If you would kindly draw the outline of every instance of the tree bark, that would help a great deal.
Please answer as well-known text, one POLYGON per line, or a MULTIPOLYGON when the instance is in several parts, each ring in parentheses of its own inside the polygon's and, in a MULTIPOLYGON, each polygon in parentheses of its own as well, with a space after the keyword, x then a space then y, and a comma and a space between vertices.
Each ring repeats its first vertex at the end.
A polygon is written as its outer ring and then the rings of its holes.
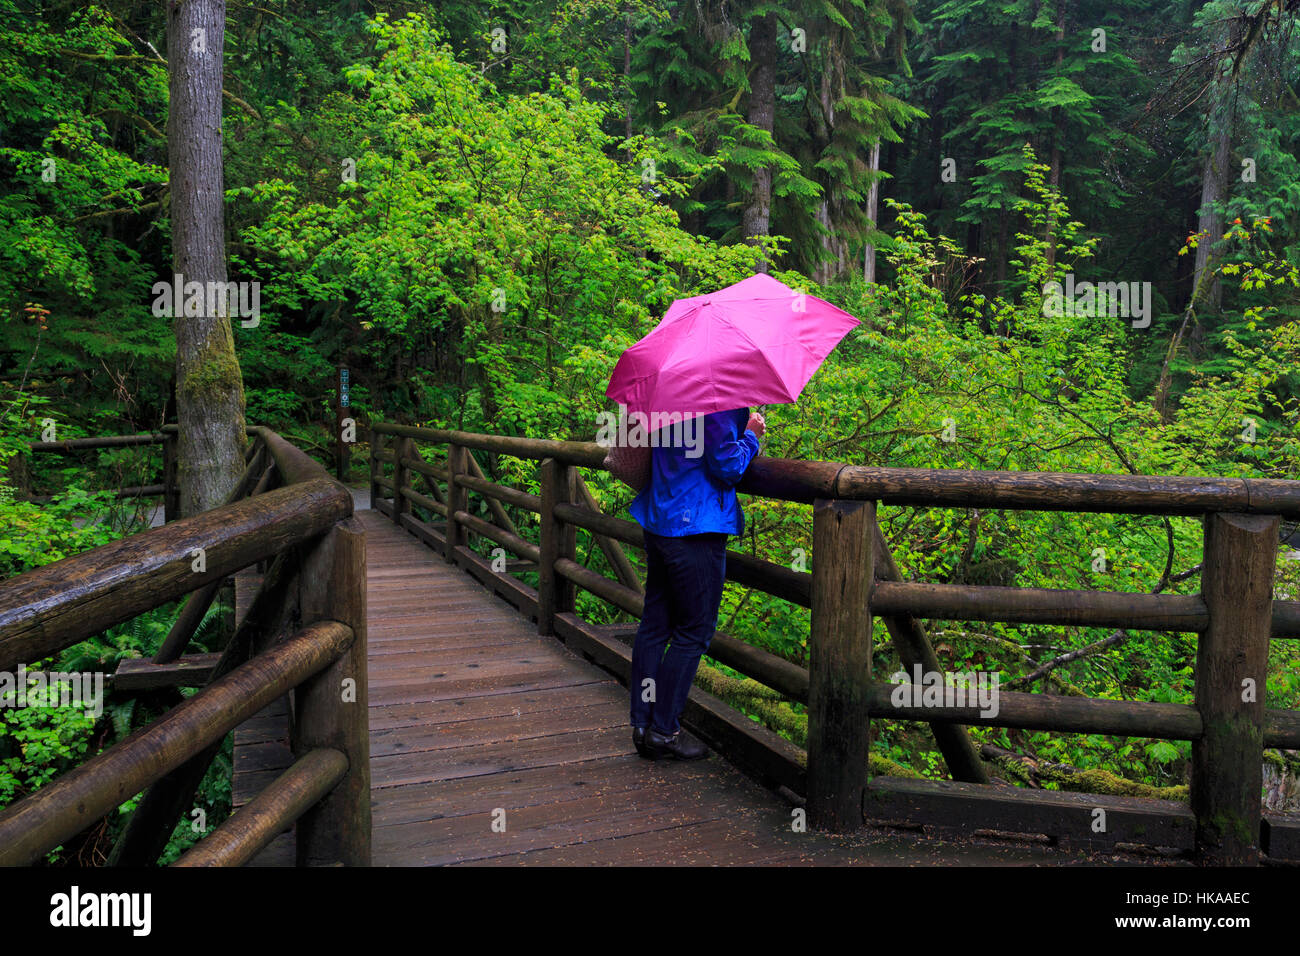
MULTIPOLYGON (((775 65, 777 50, 776 38, 777 26, 775 14, 769 13, 754 21, 749 40, 750 59, 755 65, 751 89, 748 119, 750 124, 769 133, 773 132, 775 109, 775 65)), ((773 174, 770 166, 753 169, 753 190, 743 215, 743 233, 747 241, 769 234, 770 228, 773 174)), ((768 272, 768 264, 765 258, 755 265, 758 272, 768 272)))
POLYGON ((1193 284, 1193 305, 1198 313, 1217 313, 1221 306, 1221 285, 1217 273, 1218 259, 1217 250, 1225 230, 1223 207, 1228 191, 1228 168, 1231 121, 1230 99, 1231 83, 1216 76, 1210 93, 1208 150, 1202 164, 1202 188, 1198 218, 1198 231, 1205 234, 1197 245, 1193 284))
MULTIPOLYGON (((878 227, 879 188, 879 178, 881 151, 881 143, 878 139, 873 142, 869 157, 870 174, 873 178, 869 187, 866 212, 872 228, 878 227)), ((868 282, 876 282, 876 250, 874 245, 868 241, 864 253, 864 279, 868 282)))
MULTIPOLYGON (((167 20, 170 91, 168 134, 174 273, 180 276, 181 288, 173 287, 173 295, 180 300, 187 283, 198 282, 206 291, 215 282, 224 290, 227 277, 224 246, 222 138, 222 60, 226 6, 224 0, 186 0, 169 3, 167 20)), ((242 474, 245 439, 244 398, 242 376, 235 353, 230 315, 223 298, 204 293, 198 309, 176 308, 178 456, 182 514, 189 516, 219 505, 242 474)))
MULTIPOLYGON (((630 140, 633 134, 633 112, 634 98, 630 81, 630 70, 632 31, 630 8, 628 4, 624 4, 624 43, 623 76, 627 99, 625 123, 625 130, 626 138, 630 140)), ((632 157, 630 148, 628 154, 630 161, 632 157)))
MULTIPOLYGON (((1061 107, 1052 107, 1052 133, 1050 161, 1049 186, 1054 190, 1060 190, 1062 166, 1062 153, 1061 144, 1064 137, 1064 127, 1061 107)), ((1055 75, 1061 75, 1064 55, 1065 32, 1068 0, 1057 0, 1056 32, 1055 75)), ((1056 260, 1056 223, 1054 216, 1048 219, 1046 258, 1049 280, 1053 276, 1056 260)))
MULTIPOLYGON (((842 213, 828 177, 823 182, 823 195, 817 210, 816 220, 823 231, 819 239, 823 254, 813 273, 814 281, 821 285, 826 285, 843 274, 847 264, 847 250, 835 227, 836 220, 842 213)), ((827 37, 825 61, 823 66, 820 92, 821 122, 817 124, 823 155, 833 142, 836 124, 835 106, 838 96, 843 95, 844 57, 843 47, 838 41, 839 31, 831 31, 827 37)))

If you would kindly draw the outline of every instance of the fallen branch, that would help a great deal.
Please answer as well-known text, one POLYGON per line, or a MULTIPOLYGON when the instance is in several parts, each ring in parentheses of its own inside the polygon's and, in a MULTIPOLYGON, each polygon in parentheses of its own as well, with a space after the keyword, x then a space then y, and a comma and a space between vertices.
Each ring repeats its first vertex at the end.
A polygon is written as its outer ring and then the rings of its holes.
POLYGON ((1044 782, 1052 782, 1065 791, 1188 801, 1188 785, 1159 787, 1132 781, 1101 769, 1084 770, 1070 765, 1042 760, 1001 748, 991 744, 984 744, 981 749, 981 757, 1006 770, 1011 776, 1032 788, 1042 789, 1044 782))

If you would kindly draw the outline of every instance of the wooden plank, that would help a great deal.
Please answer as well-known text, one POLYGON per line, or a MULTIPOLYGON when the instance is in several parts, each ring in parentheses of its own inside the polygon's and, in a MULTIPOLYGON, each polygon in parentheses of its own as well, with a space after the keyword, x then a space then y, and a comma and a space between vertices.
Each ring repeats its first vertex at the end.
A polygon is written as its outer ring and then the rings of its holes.
POLYGON ((527 664, 514 668, 502 668, 482 672, 478 675, 457 680, 438 680, 435 685, 427 681, 402 682, 372 686, 370 697, 372 706, 392 704, 413 704, 560 686, 571 686, 589 682, 589 678, 571 665, 540 669, 527 664))
POLYGON ((385 653, 372 656, 372 674, 381 674, 390 677, 404 673, 414 674, 438 671, 445 666, 473 666, 512 660, 550 665, 573 659, 557 641, 550 646, 533 641, 529 642, 516 633, 504 635, 515 640, 501 640, 500 624, 480 643, 466 643, 454 635, 410 641, 388 640, 385 653))
POLYGON ((371 736, 373 757, 381 757, 488 744, 501 740, 520 742, 536 738, 584 731, 623 727, 628 723, 625 703, 584 703, 576 705, 525 714, 510 714, 470 721, 463 720, 452 723, 418 725, 373 732, 371 736))
POLYGON ((372 635, 370 653, 372 670, 383 665, 388 657, 406 654, 430 652, 437 653, 469 648, 486 650, 498 648, 536 646, 528 637, 512 633, 503 633, 496 625, 506 623, 494 618, 479 617, 463 623, 471 627, 488 626, 488 633, 476 640, 472 634, 465 633, 464 625, 458 622, 458 629, 450 633, 422 627, 409 635, 403 635, 399 630, 385 629, 377 638, 372 635))
POLYGON ((214 668, 222 656, 219 652, 183 656, 167 664, 156 664, 151 660, 143 658, 122 659, 112 679, 114 691, 136 691, 166 687, 201 687, 207 683, 214 668))
MULTIPOLYGON (((387 634, 371 641, 374 863, 470 861, 503 863, 754 862, 788 864, 946 861, 954 855, 922 840, 879 837, 867 844, 823 843, 819 834, 790 832, 790 807, 719 758, 688 764, 646 762, 633 754, 626 722, 627 690, 559 645, 541 639, 504 603, 460 572, 476 569, 488 583, 504 576, 491 573, 485 560, 465 548, 456 549, 457 568, 435 560, 429 549, 376 515, 361 513, 368 535, 370 634, 387 634), (683 825, 680 813, 709 813, 698 795, 715 792, 734 801, 727 817, 683 825), (507 812, 507 832, 499 835, 483 825, 498 805, 507 812)), ((726 739, 728 753, 753 748, 761 776, 801 787, 800 751, 696 688, 687 704, 686 723, 714 746, 726 739), (772 773, 772 740, 783 750, 784 772, 772 773)), ((271 715, 261 714, 242 729, 237 790, 250 791, 273 780, 287 757, 271 715)), ((626 668, 634 624, 592 626, 569 614, 558 620, 570 648, 618 673, 626 668)), ((1042 849, 972 851, 972 862, 1043 861, 1042 849)), ((253 863, 275 863, 277 844, 272 844, 253 863)))
POLYGON ((421 520, 413 515, 407 514, 402 517, 401 526, 439 553, 445 553, 446 547, 446 524, 432 525, 421 520))
POLYGON ((988 830, 1041 835, 1068 840, 1071 846, 1096 849, 1127 843, 1189 850, 1194 846, 1195 818, 1187 805, 1172 801, 1003 787, 959 782, 880 777, 873 778, 863 800, 862 810, 865 819, 948 827, 966 833, 988 830))
POLYGON ((376 841, 393 865, 435 865, 484 860, 541 849, 576 846, 589 855, 592 841, 608 842, 612 837, 649 833, 662 834, 688 825, 727 818, 729 823, 747 812, 747 805, 717 776, 701 776, 690 779, 667 779, 657 785, 612 794, 599 792, 569 800, 517 806, 512 793, 504 792, 486 800, 479 812, 381 828, 376 841))
POLYGON ((627 753, 631 748, 630 727, 620 726, 541 737, 527 748, 521 748, 516 741, 502 741, 437 751, 375 757, 371 764, 374 789, 433 780, 502 773, 522 768, 580 762, 597 757, 627 753))
POLYGON ((274 840, 251 861, 247 865, 253 867, 292 867, 295 863, 296 846, 292 829, 284 832, 274 840))
MULTIPOLYGON (((538 850, 520 855, 517 862, 532 866, 584 866, 761 865, 777 862, 785 854, 751 831, 739 827, 735 819, 714 819, 662 829, 655 829, 623 836, 538 850)), ((516 862, 509 857, 496 861, 467 861, 464 865, 479 865, 483 862, 516 862)))
MULTIPOLYGON (((293 756, 286 739, 279 736, 271 736, 268 729, 267 739, 260 741, 247 741, 242 744, 240 750, 240 774, 258 773, 269 770, 283 770, 293 762, 293 756)), ((240 804, 248 801, 241 799, 240 804)))
POLYGON ((404 699, 441 699, 447 695, 446 686, 482 681, 508 680, 537 671, 567 671, 578 677, 579 673, 576 660, 556 653, 554 648, 536 647, 521 647, 511 645, 507 654, 480 660, 443 660, 430 666, 412 666, 384 669, 376 673, 371 683, 375 702, 389 702, 401 688, 410 687, 417 696, 404 699))
POLYGON ((508 793, 512 806, 517 808, 571 800, 594 792, 609 796, 653 787, 676 780, 692 780, 717 774, 717 766, 707 761, 677 763, 645 761, 634 754, 629 742, 626 752, 580 762, 525 768, 504 773, 420 783, 385 789, 380 796, 375 819, 376 828, 480 813, 485 805, 498 805, 502 793, 508 793))
POLYGON ((596 687, 603 696, 608 688, 615 688, 621 693, 625 693, 618 685, 593 674, 577 675, 566 673, 560 678, 549 679, 544 677, 520 681, 525 686, 493 688, 491 692, 459 697, 453 696, 438 700, 384 704, 371 703, 370 712, 371 733, 396 727, 448 722, 465 713, 467 719, 543 709, 552 705, 552 699, 565 703, 588 699, 587 694, 595 692, 596 687))

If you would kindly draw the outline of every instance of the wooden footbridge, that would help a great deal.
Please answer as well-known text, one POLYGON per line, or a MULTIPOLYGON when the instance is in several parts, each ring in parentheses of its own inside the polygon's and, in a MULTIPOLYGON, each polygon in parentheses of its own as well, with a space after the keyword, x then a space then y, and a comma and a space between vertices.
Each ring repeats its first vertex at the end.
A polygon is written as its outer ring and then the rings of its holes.
MULTIPOLYGON (((601 467, 605 450, 593 444, 534 440, 378 423, 372 426, 370 508, 354 509, 353 496, 312 460, 267 428, 251 428, 246 473, 225 504, 0 583, 0 672, 41 660, 114 624, 188 595, 175 625, 153 660, 125 663, 114 677, 115 693, 181 685, 202 688, 162 718, 0 813, 0 864, 28 865, 140 792, 145 793, 111 859, 116 864, 154 863, 226 734, 236 732, 235 813, 184 855, 179 865, 688 864, 919 864, 1088 862, 1096 852, 1159 848, 1202 863, 1300 862, 1300 818, 1261 811, 1262 749, 1300 749, 1300 715, 1262 704, 1269 641, 1300 638, 1300 603, 1271 598, 1280 518, 1300 518, 1300 482, 887 469, 758 458, 740 490, 812 507, 812 573, 803 573, 730 551, 727 578, 812 610, 808 669, 719 633, 708 655, 808 709, 808 749, 799 748, 697 686, 682 721, 714 750, 706 762, 652 763, 631 748, 626 681, 642 586, 623 546, 643 543, 636 524, 600 512, 579 471, 601 467), (1200 594, 1187 596, 922 584, 903 581, 874 517, 876 503, 1203 516, 1206 541, 1200 594), (906 668, 941 669, 920 620, 999 621, 1197 633, 1195 704, 1155 704, 1001 692, 995 715, 969 701, 895 706, 890 687, 871 678, 873 617, 882 619, 906 668), (994 786, 964 727, 979 725, 1193 741, 1190 803, 994 786), (868 773, 872 716, 929 722, 952 780, 912 780, 868 773), (220 654, 185 654, 197 623, 230 577, 237 581, 237 629, 220 654), (593 594, 629 623, 595 624, 577 614, 577 589, 593 594), (538 495, 504 482, 536 467, 538 495), (1034 838, 1016 843, 948 839, 1011 834, 1034 838)), ((134 440, 164 443, 166 470, 156 490, 175 512, 174 428, 134 440)))

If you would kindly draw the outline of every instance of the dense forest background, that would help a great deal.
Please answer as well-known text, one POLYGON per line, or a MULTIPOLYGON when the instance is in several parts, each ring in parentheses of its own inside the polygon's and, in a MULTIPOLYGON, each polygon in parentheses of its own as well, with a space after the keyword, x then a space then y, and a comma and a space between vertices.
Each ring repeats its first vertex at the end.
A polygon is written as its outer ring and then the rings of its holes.
MULTIPOLYGON (((336 366, 347 365, 357 421, 396 420, 537 437, 593 439, 609 373, 622 350, 650 330, 672 300, 734 282, 761 268, 862 318, 795 405, 766 407, 768 455, 898 466, 1300 478, 1300 12, 1284 0, 844 0, 760 2, 637 0, 317 4, 228 2, 223 76, 226 252, 230 280, 260 283, 259 320, 232 325, 247 416, 329 460, 336 366), (1081 315, 1046 308, 1048 282, 1150 283, 1149 315, 1130 315, 1104 296, 1081 315)), ((71 460, 26 456, 50 422, 60 438, 150 430, 175 419, 176 338, 151 289, 171 277, 166 5, 135 0, 95 4, 0 0, 0 575, 11 575, 134 530, 149 510, 113 504, 106 489, 150 481, 148 450, 120 449, 71 460)), ((884 508, 882 524, 907 577, 939 582, 1188 593, 1196 590, 1201 526, 1191 519, 884 508)), ((931 626, 930 637, 951 670, 1000 669, 1007 688, 1143 700, 1190 701, 1195 637, 1014 626, 931 626)), ((149 702, 121 702, 102 721, 8 711, 0 720, 0 805, 25 793, 150 716, 149 702)), ((979 738, 1041 762, 1096 773, 1074 786, 1180 788, 1191 748, 1177 743, 978 729, 979 738)), ((806 664, 807 611, 729 585, 719 628, 806 664)), ((807 508, 752 501, 742 548, 783 564, 811 544, 807 508)), ((103 667, 155 648, 175 611, 165 609, 69 651, 64 666, 103 667)), ((715 666, 700 680, 802 744, 803 710, 715 666)), ((881 721, 878 768, 933 774, 943 770, 926 728, 881 721)), ((1267 706, 1300 706, 1296 642, 1273 642, 1267 706)), ((505 480, 536 489, 532 468, 504 457, 489 464, 505 480)), ((607 511, 625 508, 631 493, 598 475, 593 487, 607 511)), ((1279 596, 1297 596, 1297 564, 1280 542, 1279 596)), ((218 766, 203 791, 216 811, 229 799, 218 766)), ((67 856, 93 860, 113 821, 67 856)), ((881 628, 878 678, 898 669, 881 628)), ((583 611, 612 621, 594 599, 583 611)))

